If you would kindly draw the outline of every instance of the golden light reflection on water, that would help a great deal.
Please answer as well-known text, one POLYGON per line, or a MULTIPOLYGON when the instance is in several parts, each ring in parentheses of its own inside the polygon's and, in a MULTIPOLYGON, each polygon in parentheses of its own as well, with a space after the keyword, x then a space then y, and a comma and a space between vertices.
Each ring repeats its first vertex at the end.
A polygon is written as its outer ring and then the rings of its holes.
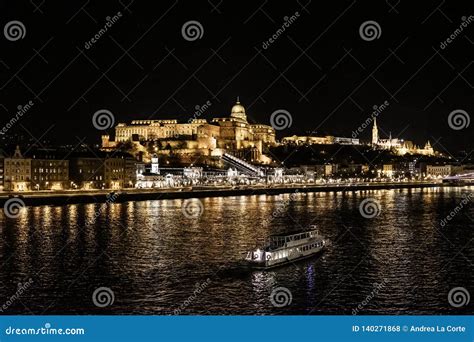
MULTIPOLYGON (((185 218, 182 212, 183 199, 105 204, 79 204, 64 206, 28 207, 16 221, 0 216, 1 230, 5 243, 0 246, 2 252, 12 253, 12 262, 2 279, 20 274, 30 274, 44 266, 50 273, 41 274, 41 282, 54 288, 55 284, 72 282, 89 265, 81 285, 87 289, 87 276, 93 276, 98 283, 110 283, 120 288, 120 292, 139 299, 151 291, 162 295, 154 297, 156 307, 168 306, 188 295, 189 286, 203 281, 223 265, 228 267, 242 258, 242 253, 252 248, 270 234, 308 228, 310 224, 316 223, 324 236, 332 242, 323 255, 293 267, 269 272, 254 272, 242 278, 212 279, 223 294, 220 302, 234 305, 251 300, 252 305, 259 310, 268 306, 268 296, 273 286, 280 284, 291 288, 295 298, 300 296, 299 303, 320 303, 326 293, 342 281, 342 285, 327 299, 333 301, 353 295, 354 288, 361 286, 370 292, 373 283, 388 278, 387 288, 398 298, 410 287, 443 284, 452 277, 451 268, 444 265, 450 260, 455 260, 456 249, 469 239, 469 224, 451 226, 439 232, 439 222, 459 201, 462 195, 471 192, 474 187, 445 189, 404 189, 285 194, 201 198, 205 210, 198 219, 185 218), (380 215, 370 220, 360 216, 359 205, 367 196, 376 199, 381 207, 380 215), (359 271, 351 275, 355 280, 341 281, 362 261, 359 271), (446 242, 441 233, 447 236, 450 242, 446 242)), ((472 258, 472 251, 466 249, 462 252, 472 258)), ((466 223, 466 218, 460 214, 457 219, 466 223)))

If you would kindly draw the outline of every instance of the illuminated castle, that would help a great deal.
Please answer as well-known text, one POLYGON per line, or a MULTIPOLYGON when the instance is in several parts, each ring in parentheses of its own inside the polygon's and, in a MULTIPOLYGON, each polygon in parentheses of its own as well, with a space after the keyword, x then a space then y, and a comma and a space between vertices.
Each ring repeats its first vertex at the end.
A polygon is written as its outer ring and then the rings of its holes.
POLYGON ((435 154, 435 152, 429 141, 425 144, 424 148, 420 148, 411 141, 396 138, 392 138, 391 132, 388 139, 383 139, 379 138, 378 128, 377 125, 376 118, 374 118, 374 124, 372 130, 372 146, 377 149, 391 150, 400 155, 410 154, 433 155, 435 154))
POLYGON ((272 146, 276 144, 275 137, 275 131, 272 126, 261 124, 251 124, 247 121, 247 117, 245 109, 237 98, 236 104, 232 107, 230 116, 215 118, 209 122, 205 119, 199 118, 200 114, 183 123, 178 123, 178 120, 133 120, 130 124, 120 123, 115 127, 115 141, 111 141, 108 135, 102 136, 102 149, 113 149, 120 143, 129 141, 142 142, 156 142, 158 147, 156 154, 167 153, 171 150, 176 154, 181 154, 211 156, 220 156, 227 151, 237 154, 244 150, 250 151, 252 161, 268 163, 272 160, 263 154, 264 146, 272 146))

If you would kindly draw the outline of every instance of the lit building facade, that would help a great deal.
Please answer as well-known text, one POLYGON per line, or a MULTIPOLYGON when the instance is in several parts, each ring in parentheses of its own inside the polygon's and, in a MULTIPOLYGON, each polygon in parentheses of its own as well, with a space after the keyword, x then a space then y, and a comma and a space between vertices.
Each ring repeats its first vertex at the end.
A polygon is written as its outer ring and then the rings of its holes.
POLYGON ((90 157, 80 156, 82 157, 75 157, 71 158, 69 162, 70 168, 70 179, 72 183, 72 188, 85 189, 99 189, 103 187, 104 181, 103 162, 100 158, 90 157))
POLYGON ((331 144, 352 145, 359 145, 360 143, 359 139, 342 137, 328 136, 324 136, 320 137, 316 136, 300 136, 295 135, 291 136, 282 138, 281 142, 284 144, 302 145, 323 144, 331 144))
POLYGON ((31 189, 38 190, 60 190, 69 188, 69 163, 67 160, 45 159, 41 159, 31 158, 31 189))
POLYGON ((437 177, 450 176, 455 175, 463 171, 464 168, 462 166, 450 165, 427 165, 426 168, 426 175, 429 176, 437 177))
POLYGON ((4 190, 11 191, 26 191, 31 189, 31 158, 24 158, 20 150, 19 146, 17 146, 14 153, 12 157, 4 158, 4 190))
POLYGON ((390 134, 388 139, 381 139, 379 136, 376 118, 374 118, 374 122, 372 130, 372 145, 374 148, 394 151, 397 155, 414 154, 426 155, 428 156, 435 155, 435 152, 429 141, 421 148, 414 144, 410 141, 406 141, 402 139, 394 138, 390 134))
POLYGON ((131 188, 135 186, 136 180, 136 162, 132 157, 118 156, 95 156, 85 155, 83 156, 73 156, 69 161, 70 178, 71 184, 73 188, 84 189, 110 189, 131 188))
POLYGON ((114 149, 119 142, 136 141, 159 141, 162 147, 156 153, 161 154, 160 150, 173 149, 173 153, 181 154, 196 154, 208 156, 220 156, 227 151, 236 151, 244 149, 254 149, 252 156, 257 162, 267 163, 272 160, 263 154, 264 145, 271 146, 276 144, 275 131, 271 126, 262 124, 249 124, 245 109, 237 99, 237 103, 233 106, 229 117, 215 118, 209 122, 205 119, 193 119, 185 123, 180 123, 176 120, 133 120, 130 124, 120 123, 115 127, 115 141, 111 141, 109 136, 102 136, 102 149, 114 149))

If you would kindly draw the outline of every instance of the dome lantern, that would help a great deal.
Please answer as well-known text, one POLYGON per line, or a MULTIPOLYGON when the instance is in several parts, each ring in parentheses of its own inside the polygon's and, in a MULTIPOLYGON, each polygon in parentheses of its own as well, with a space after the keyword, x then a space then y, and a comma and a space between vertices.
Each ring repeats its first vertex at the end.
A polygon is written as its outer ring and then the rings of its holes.
POLYGON ((246 115, 245 108, 240 104, 239 97, 237 97, 237 99, 236 104, 232 107, 231 112, 231 117, 238 118, 242 119, 246 121, 246 115))

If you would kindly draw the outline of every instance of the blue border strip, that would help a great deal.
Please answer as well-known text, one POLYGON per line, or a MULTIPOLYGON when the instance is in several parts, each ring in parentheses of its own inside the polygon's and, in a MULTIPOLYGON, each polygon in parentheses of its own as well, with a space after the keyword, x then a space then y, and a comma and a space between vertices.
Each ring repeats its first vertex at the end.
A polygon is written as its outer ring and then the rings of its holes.
POLYGON ((0 341, 84 341, 175 341, 238 342, 329 341, 375 341, 419 341, 474 342, 474 316, 0 316, 0 341), (84 334, 79 330, 67 330, 67 332, 76 334, 65 335, 66 329, 83 329, 84 334), (422 331, 414 332, 412 327, 422 331), (62 336, 57 332, 62 329, 62 336))

